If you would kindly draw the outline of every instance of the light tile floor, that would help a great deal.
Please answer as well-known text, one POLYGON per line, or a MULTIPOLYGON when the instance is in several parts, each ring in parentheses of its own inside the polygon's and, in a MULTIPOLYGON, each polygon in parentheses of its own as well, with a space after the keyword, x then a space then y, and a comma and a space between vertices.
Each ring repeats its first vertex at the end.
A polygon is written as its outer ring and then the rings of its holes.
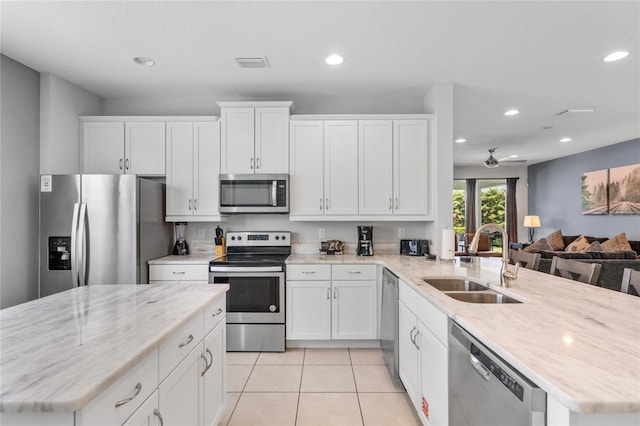
POLYGON ((289 349, 283 353, 237 353, 231 352, 227 354, 227 372, 228 386, 226 410, 218 426, 235 426, 239 425, 292 426, 329 425, 346 426, 369 425, 390 426, 414 426, 420 423, 402 387, 395 385, 389 377, 380 349, 289 349))

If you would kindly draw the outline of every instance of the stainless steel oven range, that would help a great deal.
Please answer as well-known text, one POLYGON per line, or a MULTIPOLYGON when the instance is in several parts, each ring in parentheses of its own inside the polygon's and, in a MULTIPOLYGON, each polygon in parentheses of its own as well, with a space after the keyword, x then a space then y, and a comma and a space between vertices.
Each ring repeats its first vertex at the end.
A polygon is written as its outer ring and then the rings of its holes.
POLYGON ((229 290, 227 294, 227 351, 264 351, 281 352, 285 350, 285 261, 291 252, 291 232, 228 232, 226 237, 227 247, 227 255, 209 262, 209 284, 229 284, 229 290))

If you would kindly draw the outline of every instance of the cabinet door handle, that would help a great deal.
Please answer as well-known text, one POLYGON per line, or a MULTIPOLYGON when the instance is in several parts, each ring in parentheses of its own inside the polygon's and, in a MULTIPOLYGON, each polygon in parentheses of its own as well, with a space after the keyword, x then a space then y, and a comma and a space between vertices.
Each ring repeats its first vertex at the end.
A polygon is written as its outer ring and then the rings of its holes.
POLYGON ((327 197, 325 200, 326 211, 327 210, 329 209, 329 201, 327 197))
POLYGON ((411 341, 414 345, 415 347, 414 332, 415 331, 416 331, 415 325, 411 330, 410 333, 410 339, 411 341))
POLYGON ((389 210, 392 210, 393 205, 392 202, 392 198, 389 198, 389 210))
POLYGON ((260 158, 258 157, 257 156, 255 161, 256 165, 256 170, 260 168, 261 164, 260 162, 260 158))
POLYGON ((201 377, 203 377, 206 373, 209 367, 209 364, 207 359, 204 354, 200 354, 202 360, 203 359, 205 363, 205 367, 203 371, 201 373, 201 377))
POLYGON ((395 201, 395 208, 397 211, 398 207, 399 203, 398 204, 398 199, 396 196, 395 201))
POLYGON ((189 199, 188 202, 188 208, 191 212, 192 207, 191 209, 191 199, 189 199))
POLYGON ((184 347, 188 345, 192 342, 194 338, 192 334, 190 334, 185 342, 182 343, 177 346, 180 348, 184 347))
POLYGON ((125 169, 128 170, 129 170, 129 161, 128 157, 125 161, 125 169))
POLYGON ((319 208, 322 212, 323 208, 323 200, 321 197, 320 200, 319 208))
POLYGON ((207 370, 208 371, 211 367, 213 363, 213 355, 209 348, 206 348, 206 352, 209 356, 210 361, 209 362, 207 370))
POLYGON ((331 290, 329 286, 327 289, 327 300, 330 300, 331 298, 331 290))
POLYGON ((194 198, 194 211, 198 209, 197 199, 194 198))
POLYGON ((161 414, 158 409, 154 409, 154 415, 159 419, 160 425, 158 426, 162 426, 164 425, 163 418, 161 414))
POLYGON ((417 328, 415 333, 413 342, 415 347, 419 350, 420 350, 420 347, 417 342, 417 339, 420 334, 420 332, 417 328))
POLYGON ((254 160, 252 157, 250 160, 250 169, 253 170, 254 166, 254 160))
POLYGON ((223 311, 223 309, 222 308, 218 308, 218 309, 214 314, 213 312, 212 317, 214 317, 222 313, 223 311))
POLYGON ((334 287, 333 292, 333 298, 336 299, 337 299, 338 294, 338 290, 337 287, 334 287))
POLYGON ((123 161, 122 157, 119 161, 119 169, 122 170, 123 170, 123 161))
POLYGON ((141 383, 138 382, 135 387, 132 395, 116 402, 115 404, 115 408, 117 408, 126 404, 134 399, 141 391, 142 387, 141 383))

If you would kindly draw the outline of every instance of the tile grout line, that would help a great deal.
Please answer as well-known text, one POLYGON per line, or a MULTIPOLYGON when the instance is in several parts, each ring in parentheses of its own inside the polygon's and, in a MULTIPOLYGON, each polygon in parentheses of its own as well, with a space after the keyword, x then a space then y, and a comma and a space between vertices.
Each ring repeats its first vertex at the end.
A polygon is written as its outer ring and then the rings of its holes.
POLYGON ((364 426, 364 419, 362 407, 360 400, 360 394, 358 390, 358 386, 357 381, 355 377, 355 374, 353 360, 351 356, 351 348, 349 348, 348 351, 350 361, 351 365, 351 369, 355 387, 356 393, 356 397, 358 402, 358 406, 361 418, 361 424, 364 426))
POLYGON ((294 425, 297 425, 298 421, 298 417, 300 405, 301 389, 302 382, 304 373, 305 364, 306 352, 306 348, 303 349, 302 365, 300 379, 297 398, 296 413, 294 423, 294 425))

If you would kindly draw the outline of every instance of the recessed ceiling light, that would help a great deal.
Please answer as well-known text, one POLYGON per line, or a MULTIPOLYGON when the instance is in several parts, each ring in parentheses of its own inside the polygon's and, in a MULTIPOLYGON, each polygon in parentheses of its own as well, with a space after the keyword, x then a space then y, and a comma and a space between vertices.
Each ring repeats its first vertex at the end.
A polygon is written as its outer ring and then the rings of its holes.
POLYGON ((509 109, 503 114, 506 116, 514 116, 519 114, 519 110, 515 109, 509 109))
POLYGON ((155 61, 149 58, 143 57, 134 57, 133 60, 136 64, 147 67, 151 67, 155 66, 155 61))
POLYGON ((604 62, 611 62, 619 60, 624 58, 628 56, 630 52, 624 51, 617 51, 611 53, 605 57, 603 59, 604 62))
POLYGON ((572 139, 568 137, 563 137, 565 138, 561 138, 560 141, 561 142, 565 143, 568 142, 572 141, 572 139))
POLYGON ((338 65, 342 63, 343 63, 344 59, 342 56, 336 54, 332 54, 325 59, 325 62, 330 65, 338 65))
POLYGON ((464 138, 459 138, 454 141, 457 143, 465 143, 467 140, 464 138))
POLYGON ((510 155, 509 158, 517 158, 520 156, 517 154, 512 154, 514 155, 510 155))

